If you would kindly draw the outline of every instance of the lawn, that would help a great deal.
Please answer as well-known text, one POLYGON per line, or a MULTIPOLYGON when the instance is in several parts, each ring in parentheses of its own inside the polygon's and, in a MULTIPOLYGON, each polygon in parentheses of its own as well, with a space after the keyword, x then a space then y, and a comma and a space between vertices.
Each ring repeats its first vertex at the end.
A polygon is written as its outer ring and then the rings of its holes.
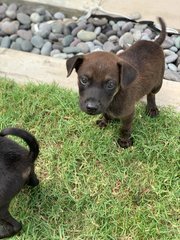
POLYGON ((125 150, 118 147, 116 141, 118 136, 119 126, 118 121, 110 123, 106 129, 100 129, 96 126, 95 122, 98 117, 89 116, 79 110, 77 93, 58 88, 56 85, 32 85, 20 86, 10 81, 0 79, 0 129, 10 126, 25 128, 35 135, 40 144, 41 152, 36 165, 36 171, 40 181, 40 185, 33 189, 25 187, 13 201, 10 208, 12 215, 23 223, 21 234, 12 238, 14 240, 161 240, 174 240, 179 239, 178 233, 179 204, 178 200, 179 191, 178 166, 180 158, 180 114, 168 108, 162 108, 160 114, 157 118, 152 119, 145 115, 143 103, 138 105, 135 117, 133 130, 134 146, 125 150))

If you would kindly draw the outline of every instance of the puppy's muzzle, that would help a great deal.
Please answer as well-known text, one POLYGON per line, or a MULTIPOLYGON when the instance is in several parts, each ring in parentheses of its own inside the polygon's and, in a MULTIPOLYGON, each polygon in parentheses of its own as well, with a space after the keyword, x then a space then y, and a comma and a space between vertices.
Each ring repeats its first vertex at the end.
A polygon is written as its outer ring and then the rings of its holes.
POLYGON ((91 100, 86 100, 85 104, 86 112, 91 115, 95 115, 100 113, 99 109, 100 111, 100 104, 96 101, 89 99, 91 100))

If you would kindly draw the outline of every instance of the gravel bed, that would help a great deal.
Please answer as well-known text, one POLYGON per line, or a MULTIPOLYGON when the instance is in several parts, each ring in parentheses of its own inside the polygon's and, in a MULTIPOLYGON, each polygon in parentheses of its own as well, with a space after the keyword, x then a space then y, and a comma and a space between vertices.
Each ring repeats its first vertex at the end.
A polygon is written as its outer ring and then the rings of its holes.
MULTIPOLYGON (((157 36, 159 32, 150 27, 146 21, 139 23, 133 20, 140 18, 140 15, 134 14, 134 19, 129 20, 125 19, 113 20, 108 17, 98 18, 93 16, 88 18, 82 17, 78 18, 76 17, 68 18, 61 12, 57 12, 53 14, 43 7, 38 7, 34 9, 27 8, 25 5, 21 5, 14 3, 8 5, 4 3, 0 3, 0 47, 7 48, 49 56, 57 58, 66 59, 78 54, 84 54, 95 51, 105 51, 117 53, 123 51, 137 41, 141 39, 153 41, 157 36)), ((167 79, 180 82, 180 35, 168 34, 162 46, 165 56, 165 73, 164 77, 167 79)))

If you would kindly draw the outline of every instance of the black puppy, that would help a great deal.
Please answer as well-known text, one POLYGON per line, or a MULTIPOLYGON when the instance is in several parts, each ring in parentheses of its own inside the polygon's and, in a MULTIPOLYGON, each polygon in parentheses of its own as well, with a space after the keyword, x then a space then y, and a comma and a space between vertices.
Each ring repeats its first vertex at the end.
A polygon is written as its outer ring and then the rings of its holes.
POLYGON ((14 219, 8 211, 9 205, 12 199, 22 188, 26 184, 33 186, 39 185, 39 180, 38 180, 34 171, 34 163, 39 153, 39 146, 35 137, 26 131, 22 129, 14 128, 6 128, 0 132, 0 239, 12 236, 21 230, 22 224, 14 219), (21 138, 29 145, 30 151, 27 150, 9 138, 5 137, 5 135, 12 135, 17 136, 21 138))

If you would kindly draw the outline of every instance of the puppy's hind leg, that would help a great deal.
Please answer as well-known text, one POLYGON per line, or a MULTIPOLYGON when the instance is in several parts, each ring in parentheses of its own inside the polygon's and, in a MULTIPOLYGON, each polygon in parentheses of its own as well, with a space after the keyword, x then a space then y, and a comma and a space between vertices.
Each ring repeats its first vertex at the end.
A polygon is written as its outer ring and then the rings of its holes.
POLYGON ((151 94, 150 92, 147 96, 147 101, 146 114, 151 117, 154 117, 158 115, 159 113, 159 111, 156 105, 155 98, 155 94, 151 92, 151 94))
POLYGON ((20 231, 22 227, 22 224, 15 220, 10 214, 8 210, 9 204, 6 204, 0 208, 0 239, 13 236, 14 235, 20 231))
POLYGON ((38 185, 39 183, 39 181, 36 174, 35 175, 34 167, 35 166, 33 166, 30 173, 29 178, 26 183, 28 185, 34 187, 38 185))

